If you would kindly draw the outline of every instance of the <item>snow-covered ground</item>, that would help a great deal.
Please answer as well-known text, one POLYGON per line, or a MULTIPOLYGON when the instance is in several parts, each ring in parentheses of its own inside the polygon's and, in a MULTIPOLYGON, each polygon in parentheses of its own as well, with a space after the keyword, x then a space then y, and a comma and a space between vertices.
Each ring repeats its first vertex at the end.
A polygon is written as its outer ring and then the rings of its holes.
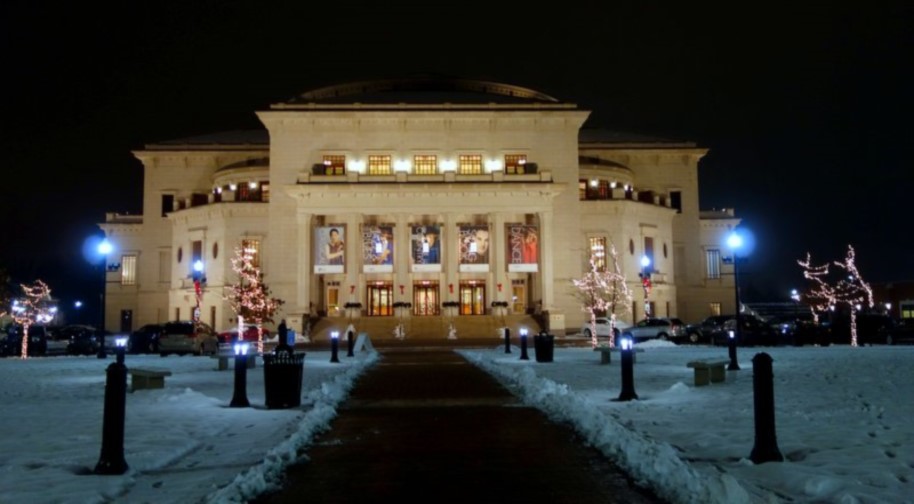
MULTIPOLYGON (((618 354, 610 365, 600 365, 599 355, 588 348, 556 348, 554 363, 535 363, 532 347, 529 361, 520 361, 517 347, 508 356, 499 344, 491 350, 465 349, 459 352, 506 383, 527 402, 576 427, 588 441, 671 502, 708 503, 774 502, 913 503, 914 495, 914 347, 849 347, 740 349, 741 371, 728 372, 726 381, 696 388, 687 361, 709 357, 726 358, 726 348, 671 346, 658 343, 643 343, 633 372, 638 401, 618 402, 621 378, 618 354), (755 440, 751 357, 762 350, 773 357, 778 446, 786 461, 755 465, 748 459, 755 440)), ((356 377, 378 358, 370 351, 331 365, 328 351, 309 351, 305 360, 302 408, 285 410, 265 410, 262 367, 248 372, 248 396, 253 408, 228 408, 233 392, 233 371, 216 371, 216 361, 205 357, 126 356, 128 366, 171 370, 164 389, 139 391, 127 394, 125 458, 131 469, 123 476, 98 476, 90 474, 100 455, 105 372, 107 362, 92 357, 0 358, 0 401, 4 428, 0 437, 0 503, 187 502, 239 502, 277 484, 283 467, 305 452, 315 434, 328 426, 356 377)))
POLYGON ((127 394, 124 445, 128 472, 121 476, 100 476, 91 474, 100 456, 106 367, 113 361, 87 357, 12 358, 0 359, 0 400, 3 422, 0 437, 0 503, 91 503, 240 502, 277 484, 282 471, 336 415, 335 405, 345 398, 355 378, 378 358, 375 352, 363 352, 352 358, 340 357, 340 364, 330 364, 330 352, 309 351, 304 360, 302 408, 266 410, 262 363, 248 371, 247 392, 252 408, 230 408, 234 382, 234 371, 216 371, 216 361, 208 357, 126 356, 126 366, 170 370, 164 389, 140 390, 127 394))
POLYGON ((633 384, 639 400, 616 402, 621 390, 621 370, 617 354, 610 365, 600 365, 600 356, 589 348, 556 348, 554 363, 536 363, 530 347, 530 361, 520 361, 517 347, 510 356, 501 348, 490 350, 461 350, 462 354, 510 386, 526 402, 547 412, 552 418, 572 424, 591 443, 630 472, 640 482, 673 502, 706 503, 779 502, 884 503, 914 503, 914 347, 782 347, 739 350, 740 371, 727 372, 726 382, 696 387, 687 362, 711 357, 727 359, 727 348, 675 346, 664 342, 646 342, 636 357, 633 384), (754 443, 753 356, 764 351, 773 358, 774 392, 778 447, 786 460, 755 465, 749 459, 754 443))

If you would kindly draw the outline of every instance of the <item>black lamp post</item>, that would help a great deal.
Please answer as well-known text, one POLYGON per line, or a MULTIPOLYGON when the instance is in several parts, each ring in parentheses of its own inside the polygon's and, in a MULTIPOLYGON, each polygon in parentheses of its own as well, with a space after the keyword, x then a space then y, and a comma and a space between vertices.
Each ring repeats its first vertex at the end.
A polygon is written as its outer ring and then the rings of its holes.
POLYGON ((230 407, 249 407, 250 404, 246 394, 247 355, 249 347, 248 343, 234 343, 235 356, 234 371, 234 386, 233 397, 230 403, 230 407))
POLYGON ((640 262, 642 269, 641 274, 640 274, 644 291, 644 304, 645 318, 650 318, 651 316, 650 303, 648 298, 651 288, 650 269, 651 259, 646 255, 642 255, 640 262))
POLYGON ((127 369, 124 363, 124 352, 126 344, 126 337, 118 340, 117 361, 108 365, 106 372, 106 380, 104 402, 102 444, 100 457, 94 470, 95 475, 122 475, 129 469, 124 457, 125 412, 127 381, 127 369))
POLYGON ((331 331, 331 356, 330 363, 339 363, 338 355, 339 335, 339 331, 331 331))
POLYGON ((510 346, 510 330, 507 326, 503 328, 504 340, 504 347, 506 355, 511 353, 510 346))
POLYGON ((620 338, 621 348, 621 371, 622 389, 616 401, 629 401, 633 399, 639 399, 635 391, 633 381, 633 366, 634 362, 633 347, 633 341, 631 335, 625 334, 620 338))
POLYGON ((736 323, 735 331, 731 331, 729 336, 729 355, 730 361, 727 370, 740 370, 737 360, 737 352, 736 347, 737 343, 741 338, 741 305, 739 283, 739 274, 737 250, 743 246, 742 237, 734 231, 727 237, 727 244, 731 250, 734 272, 735 299, 736 309, 735 323, 736 323))
POLYGON ((519 329, 521 352, 520 360, 529 360, 527 349, 527 338, 528 332, 527 328, 521 328, 519 329))
POLYGON ((97 358, 102 359, 107 358, 105 346, 105 326, 106 298, 108 262, 108 256, 113 250, 112 244, 105 238, 98 244, 97 251, 102 258, 101 271, 102 269, 102 282, 100 298, 100 322, 98 332, 98 349, 97 358))

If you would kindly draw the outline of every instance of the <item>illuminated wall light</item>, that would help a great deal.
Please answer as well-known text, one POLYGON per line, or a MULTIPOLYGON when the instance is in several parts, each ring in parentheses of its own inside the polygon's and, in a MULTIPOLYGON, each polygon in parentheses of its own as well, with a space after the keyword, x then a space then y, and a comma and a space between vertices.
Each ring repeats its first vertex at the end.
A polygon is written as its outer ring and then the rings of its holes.
POLYGON ((234 191, 238 190, 237 189, 237 185, 233 183, 229 185, 229 190, 234 191))
POLYGON ((220 194, 224 191, 223 190, 222 186, 217 186, 219 187, 214 188, 214 193, 216 194, 220 194))
POLYGON ((526 164, 527 162, 525 158, 521 158, 518 162, 518 164, 522 166, 526 164))
POLYGON ((488 173, 489 172, 497 171, 502 169, 502 165, 500 160, 494 159, 487 159, 485 162, 485 167, 488 173))
POLYGON ((591 180, 590 181, 590 186, 594 188, 598 187, 598 181, 597 179, 593 179, 591 180))
POLYGON ((409 172, 411 168, 411 164, 410 161, 404 159, 400 159, 395 162, 395 171, 400 172, 409 172))
POLYGON ((455 171, 457 166, 456 161, 452 159, 444 159, 441 163, 441 171, 455 171))
POLYGON ((258 185, 258 183, 254 181, 248 183, 248 185, 250 189, 256 189, 258 185))
POLYGON ((610 186, 613 190, 614 189, 617 187, 617 183, 616 181, 612 181, 610 184, 610 186))
POLYGON ((624 187, 624 190, 627 192, 631 190, 633 188, 629 185, 627 183, 624 187))
POLYGON ((362 160, 353 160, 348 163, 348 167, 350 171, 360 173, 365 173, 365 162, 362 160))

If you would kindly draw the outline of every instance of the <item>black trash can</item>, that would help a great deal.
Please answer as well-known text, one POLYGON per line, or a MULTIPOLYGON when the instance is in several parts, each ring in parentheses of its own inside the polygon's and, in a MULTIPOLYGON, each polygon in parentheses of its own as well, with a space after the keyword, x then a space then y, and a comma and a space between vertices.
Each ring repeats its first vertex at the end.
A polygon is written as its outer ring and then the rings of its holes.
POLYGON ((534 349, 536 362, 553 362, 554 340, 554 335, 543 332, 534 336, 534 349))
POLYGON ((266 403, 268 409, 292 408, 300 406, 305 352, 295 353, 290 349, 286 348, 263 355, 264 366, 264 380, 266 403))

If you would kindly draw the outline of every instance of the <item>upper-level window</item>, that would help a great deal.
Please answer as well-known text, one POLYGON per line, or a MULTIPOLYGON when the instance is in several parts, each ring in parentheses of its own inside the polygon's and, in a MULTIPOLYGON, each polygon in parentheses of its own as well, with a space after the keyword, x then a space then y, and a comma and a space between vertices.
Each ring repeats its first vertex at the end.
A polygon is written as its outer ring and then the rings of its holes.
POLYGON ((251 256, 252 260, 251 262, 254 267, 260 267, 261 262, 260 261, 260 241, 255 239, 243 239, 241 245, 243 254, 251 256))
POLYGON ((345 175, 345 155, 323 155, 323 163, 325 166, 327 175, 345 175))
POLYGON ((242 183, 237 186, 237 192, 236 201, 263 201, 263 191, 262 193, 263 186, 261 183, 254 181, 250 182, 242 183))
POLYGON ((676 213, 682 213, 682 195, 681 191, 670 191, 670 206, 678 211, 676 213))
POLYGON ((190 272, 193 276, 197 262, 203 260, 203 242, 200 240, 196 240, 192 242, 191 253, 191 261, 189 262, 190 272))
POLYGON ((391 156, 389 155, 368 155, 368 175, 389 175, 392 173, 391 156))
POLYGON ((136 285, 136 279, 137 255, 123 255, 121 258, 121 285, 136 285))
POLYGON ((437 174, 437 156, 433 155, 416 155, 414 158, 414 170, 416 174, 427 175, 437 174))
POLYGON ((522 154, 507 154, 505 157, 505 174, 523 174, 525 171, 525 167, 527 159, 527 156, 522 154))
POLYGON ((459 160, 458 172, 461 174, 482 174, 482 155, 472 154, 470 155, 459 155, 458 162, 459 160))
POLYGON ((264 202, 270 202, 270 184, 267 182, 263 182, 260 184, 261 192, 261 200, 264 202))
POLYGON ((170 194, 161 194, 161 214, 164 218, 166 215, 174 210, 174 195, 170 194))
POLYGON ((598 271, 602 272, 606 270, 606 256, 607 250, 605 237, 591 237, 589 240, 589 245, 592 259, 597 270, 598 271))
POLYGON ((720 266, 721 261, 720 250, 716 249, 710 249, 706 251, 707 274, 707 278, 712 279, 717 279, 721 277, 720 266))

